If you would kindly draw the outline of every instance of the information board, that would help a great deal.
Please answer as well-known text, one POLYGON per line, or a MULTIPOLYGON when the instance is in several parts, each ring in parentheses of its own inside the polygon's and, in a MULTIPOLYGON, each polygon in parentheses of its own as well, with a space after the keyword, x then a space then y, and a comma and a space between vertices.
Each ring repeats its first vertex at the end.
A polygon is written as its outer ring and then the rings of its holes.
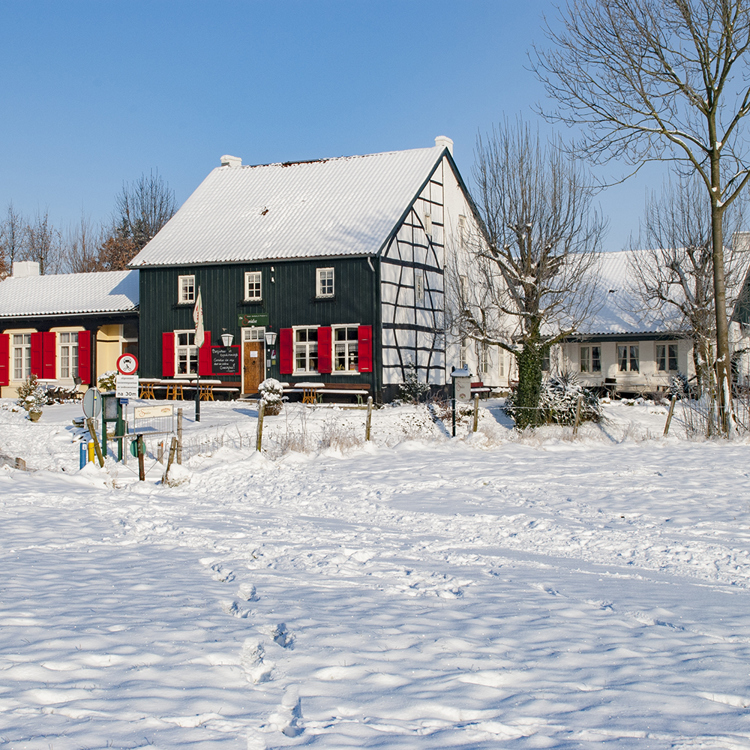
POLYGON ((240 346, 222 347, 211 347, 212 374, 240 374, 240 346))

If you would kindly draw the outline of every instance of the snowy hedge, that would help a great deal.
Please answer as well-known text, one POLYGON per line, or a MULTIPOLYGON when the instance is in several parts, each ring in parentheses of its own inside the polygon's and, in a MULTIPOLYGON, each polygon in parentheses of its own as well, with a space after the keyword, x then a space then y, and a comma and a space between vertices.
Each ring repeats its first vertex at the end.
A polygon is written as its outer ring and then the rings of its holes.
MULTIPOLYGON (((574 425, 575 421, 578 398, 582 395, 581 411, 580 416, 581 422, 587 421, 598 422, 603 418, 598 395, 580 384, 574 374, 563 373, 549 378, 543 382, 538 407, 538 419, 530 422, 538 424, 551 424, 574 425)), ((516 421, 517 408, 514 403, 515 391, 506 399, 505 412, 516 421)))

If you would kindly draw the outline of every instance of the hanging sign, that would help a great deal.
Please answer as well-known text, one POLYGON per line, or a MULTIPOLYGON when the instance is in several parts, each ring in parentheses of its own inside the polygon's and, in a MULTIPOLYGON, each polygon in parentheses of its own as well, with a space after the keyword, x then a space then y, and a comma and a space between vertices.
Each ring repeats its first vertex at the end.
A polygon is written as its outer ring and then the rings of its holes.
POLYGON ((269 325, 269 317, 268 313, 260 313, 258 314, 240 314, 238 317, 239 327, 264 327, 269 325))
POLYGON ((212 374, 240 374, 240 359, 239 346, 232 346, 230 347, 211 347, 211 352, 212 374))

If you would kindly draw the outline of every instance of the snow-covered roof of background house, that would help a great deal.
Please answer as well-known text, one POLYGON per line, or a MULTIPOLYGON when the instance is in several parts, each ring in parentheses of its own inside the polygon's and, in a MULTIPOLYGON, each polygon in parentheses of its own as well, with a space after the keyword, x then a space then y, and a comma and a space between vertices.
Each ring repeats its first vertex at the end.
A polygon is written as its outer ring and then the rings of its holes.
POLYGON ((8 277, 0 283, 0 318, 12 317, 134 311, 138 308, 139 296, 138 271, 111 271, 106 272, 8 277))
POLYGON ((435 167, 446 148, 445 139, 438 138, 435 147, 296 163, 240 167, 239 159, 214 169, 167 224, 130 263, 131 267, 198 264, 309 257, 376 254, 435 167))
POLYGON ((636 289, 636 282, 633 276, 632 266, 651 261, 653 256, 646 250, 629 250, 601 253, 598 266, 599 280, 596 288, 593 309, 598 310, 586 326, 579 329, 578 333, 590 335, 599 334, 672 332, 683 330, 684 326, 674 306, 669 305, 658 311, 648 309, 638 295, 636 289))

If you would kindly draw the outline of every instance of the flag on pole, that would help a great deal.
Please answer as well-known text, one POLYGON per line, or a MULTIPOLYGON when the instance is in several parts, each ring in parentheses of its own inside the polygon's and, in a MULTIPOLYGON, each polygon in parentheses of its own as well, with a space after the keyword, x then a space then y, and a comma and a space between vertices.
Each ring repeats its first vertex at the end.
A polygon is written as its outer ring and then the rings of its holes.
POLYGON ((193 314, 193 318, 195 325, 195 346, 199 349, 202 347, 205 339, 201 292, 200 287, 199 286, 193 314))

